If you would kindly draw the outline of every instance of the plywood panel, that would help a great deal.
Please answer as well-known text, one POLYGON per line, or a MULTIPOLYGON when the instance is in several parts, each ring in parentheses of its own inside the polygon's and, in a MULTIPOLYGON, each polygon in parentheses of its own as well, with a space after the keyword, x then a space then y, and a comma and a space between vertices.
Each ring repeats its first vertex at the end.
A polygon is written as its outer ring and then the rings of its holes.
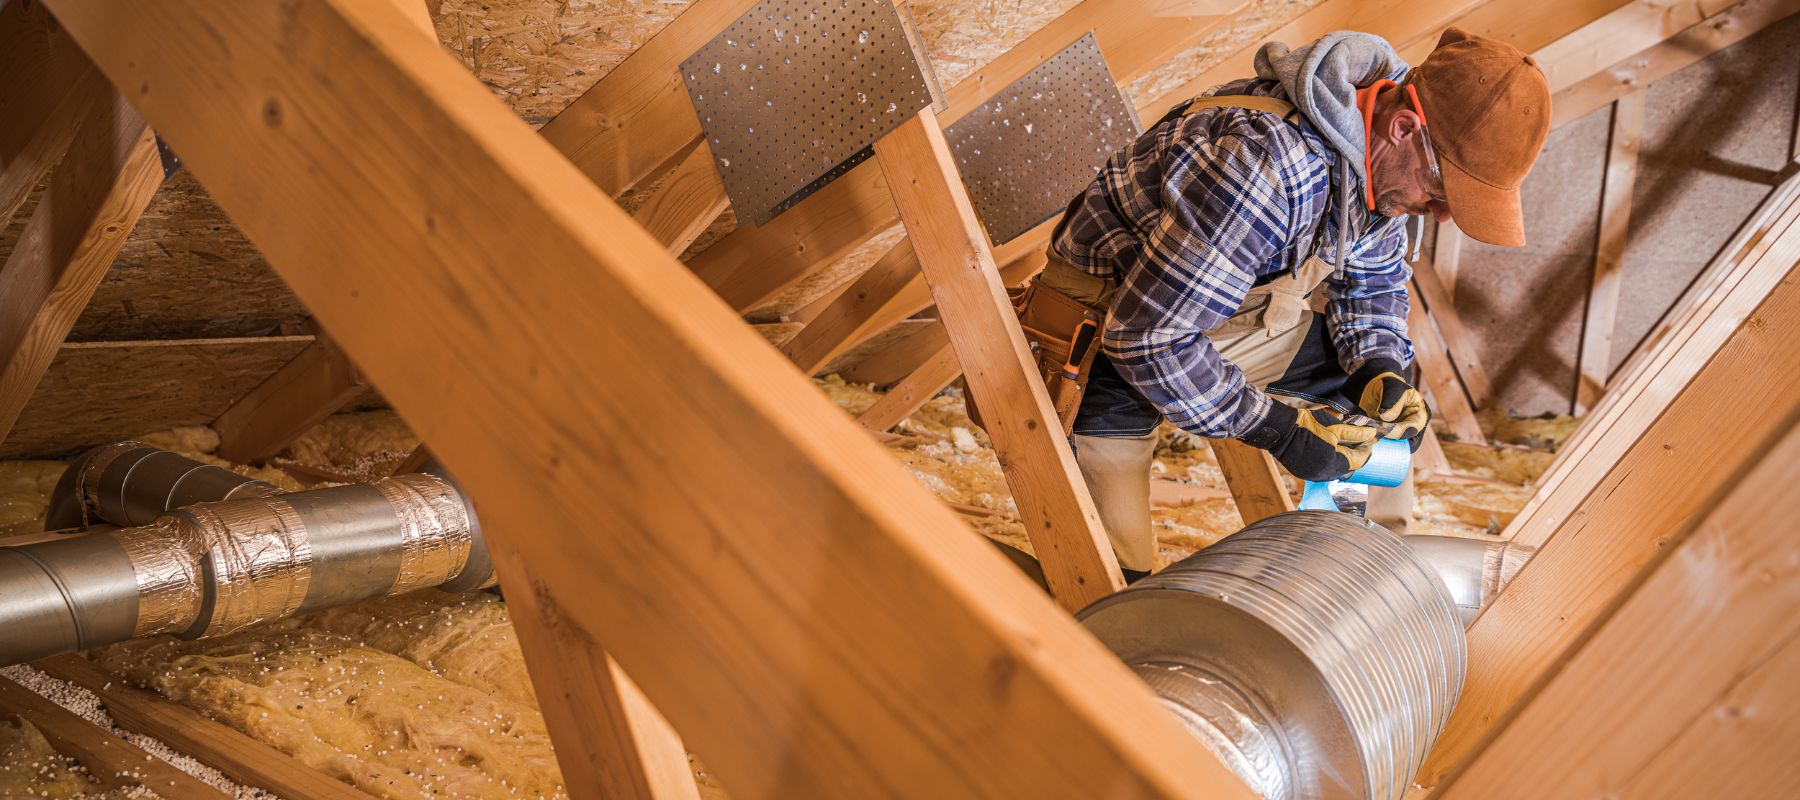
POLYGON ((177 426, 207 424, 245 393, 293 358, 313 339, 309 336, 220 339, 64 344, 7 440, 0 447, 0 458, 63 455, 80 448, 177 426))

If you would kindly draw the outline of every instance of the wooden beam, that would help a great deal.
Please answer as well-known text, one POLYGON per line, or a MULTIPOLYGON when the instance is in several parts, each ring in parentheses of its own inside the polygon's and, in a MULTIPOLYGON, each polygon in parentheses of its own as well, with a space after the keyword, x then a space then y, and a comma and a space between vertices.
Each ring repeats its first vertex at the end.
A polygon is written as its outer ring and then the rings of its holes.
POLYGON ((1623 258, 1629 239, 1629 219, 1645 114, 1645 92, 1640 89, 1622 97, 1614 104, 1609 149, 1604 175, 1596 253, 1578 360, 1578 383, 1575 401, 1575 414, 1583 417, 1605 391, 1611 368, 1614 328, 1621 293, 1623 258))
POLYGON ((875 432, 885 432, 909 417, 963 373, 954 349, 947 342, 924 363, 891 389, 857 419, 859 424, 875 432))
POLYGON ((1460 257, 1465 237, 1453 221, 1447 220, 1437 224, 1431 264, 1439 279, 1446 297, 1453 301, 1460 269, 1460 257))
MULTIPOLYGON (((824 341, 807 346, 823 348, 828 341, 832 352, 845 353, 898 324, 930 308, 930 292, 922 274, 918 272, 910 244, 904 244, 910 259, 907 267, 912 273, 905 282, 883 280, 877 285, 860 277, 851 290, 861 293, 866 290, 867 296, 846 301, 841 295, 808 324, 809 328, 827 319, 832 328, 816 334, 824 341), (856 309, 839 308, 841 302, 858 304, 856 309)), ((1046 256, 1041 248, 1010 259, 1002 259, 1002 249, 994 252, 995 262, 1003 265, 1000 270, 1002 282, 1009 288, 1021 286, 1042 270, 1046 256)), ((915 353, 916 358, 903 369, 902 374, 910 374, 930 353, 915 353)))
POLYGON ((1800 700, 1793 677, 1800 672, 1800 639, 1790 639, 1778 654, 1751 670, 1709 706, 1637 776, 1625 791, 1630 797, 1675 799, 1711 795, 1721 797, 1778 797, 1800 783, 1800 760, 1794 759, 1794 742, 1800 741, 1800 700))
POLYGON ((152 135, 136 112, 115 93, 80 122, 75 138, 0 271, 0 441, 8 435, 45 374, 63 342, 162 181, 162 168, 152 135))
POLYGON ((928 108, 875 143, 875 154, 893 195, 974 400, 980 405, 984 423, 1054 596, 1067 610, 1076 611, 1125 585, 1112 550, 1022 332, 936 117, 928 108))
POLYGON ((1408 310, 1408 334, 1411 339, 1420 376, 1430 392, 1438 419, 1442 420, 1450 433, 1455 435, 1458 441, 1484 445, 1488 442, 1472 407, 1464 392, 1466 387, 1460 382, 1439 329, 1420 303, 1412 303, 1408 310))
POLYGON ((1433 477, 1447 477, 1455 473, 1434 430, 1427 428, 1424 434, 1419 448, 1414 455, 1413 462, 1415 474, 1419 475, 1421 479, 1433 477))
POLYGON ((239 782, 293 800, 370 800, 370 796, 232 728, 149 691, 133 687, 78 655, 63 655, 35 662, 31 665, 55 678, 77 685, 96 695, 113 721, 123 730, 154 737, 239 782))
POLYGON ((679 64, 756 4, 755 0, 698 0, 541 129, 540 133, 607 194, 616 197, 636 188, 641 182, 673 168, 702 134, 679 72, 679 64))
POLYGON ((904 379, 934 357, 949 343, 948 334, 941 324, 935 323, 905 336, 894 344, 840 370, 840 375, 847 381, 873 384, 877 386, 888 386, 904 379))
POLYGON ((80 124, 113 95, 99 72, 52 23, 41 4, 21 2, 0 3, 0 118, 7 122, 0 126, 0 227, 7 225, 32 190, 68 150, 80 124))
POLYGON ((783 345, 782 350, 803 373, 812 374, 861 341, 920 309, 900 314, 906 301, 895 302, 895 298, 912 285, 925 289, 911 240, 902 239, 815 316, 798 334, 783 345), (884 307, 894 307, 884 315, 884 307))
POLYGON ((490 546, 532 682, 554 743, 558 743, 558 761, 566 791, 573 800, 699 800, 699 791, 680 736, 589 632, 571 622, 569 611, 557 600, 555 591, 535 580, 522 555, 501 536, 499 546, 490 546))
POLYGON ((257 463, 274 455, 366 391, 367 384, 354 362, 321 331, 315 331, 315 340, 291 360, 242 397, 211 423, 220 438, 217 456, 241 464, 257 463))
MULTIPOLYGON (((766 304, 772 297, 824 264, 834 263, 869 240, 894 228, 898 220, 881 170, 861 164, 763 226, 739 228, 690 261, 688 265, 737 310, 748 311, 766 304)), ((951 90, 951 105, 939 121, 947 126, 998 93, 1014 77, 1022 75, 1091 29, 1116 80, 1125 85, 1155 68, 1180 49, 1201 40, 1231 18, 1225 10, 1243 5, 1235 0, 1085 0, 951 90)))
POLYGON ((1469 670, 1462 697, 1417 782, 1432 787, 1475 754, 1538 684, 1553 676, 1617 603, 1636 586, 1644 568, 1676 541, 1685 521, 1700 517, 1788 432, 1800 410, 1800 277, 1790 275, 1749 314, 1724 346, 1665 407, 1658 403, 1659 416, 1618 459, 1589 462, 1587 469, 1605 474, 1543 542, 1537 555, 1469 629, 1469 670))
POLYGON ((1533 547, 1540 547, 1592 491, 1604 472, 1594 465, 1614 465, 1685 386, 1689 385, 1769 292, 1791 274, 1800 253, 1800 176, 1785 182, 1703 272, 1689 292, 1668 315, 1668 330, 1651 334, 1651 343, 1621 369, 1615 385, 1561 449, 1550 467, 1537 479, 1538 488, 1503 534, 1505 538, 1533 547))
POLYGON ((1279 468, 1269 453, 1233 439, 1211 439, 1209 443, 1244 524, 1249 524, 1296 508, 1294 500, 1288 492, 1279 468))
POLYGON ((705 231, 729 204, 724 187, 714 165, 710 146, 703 141, 697 144, 647 201, 633 213, 633 217, 674 255, 679 256, 705 231))
POLYGON ((0 714, 17 717, 31 723, 58 752, 81 763, 96 780, 111 788, 120 789, 143 786, 163 797, 196 798, 200 800, 228 800, 224 793, 156 758, 137 746, 104 730, 72 712, 4 677, 0 677, 0 714))
MULTIPOLYGON (((536 585, 561 602, 569 651, 600 641, 672 722, 741 796, 1249 796, 1246 788, 1160 709, 1147 688, 912 478, 565 159, 388 4, 325 0, 306 3, 122 4, 98 0, 49 0, 55 15, 179 151, 210 192, 478 501, 493 544, 514 549, 536 585)), ((563 659, 534 669, 576 669, 587 660, 563 659)))
MULTIPOLYGON (((1746 0, 1714 12, 1722 4, 1716 0, 1699 6, 1708 14, 1688 27, 1645 46, 1643 38, 1620 34, 1609 26, 1578 34, 1578 41, 1593 48, 1589 62, 1611 64, 1585 76, 1571 70, 1559 74, 1558 81, 1552 84, 1552 128, 1562 126, 1614 101, 1629 92, 1652 83, 1744 39, 1800 10, 1800 0, 1746 0)), ((1689 3, 1675 3, 1672 8, 1675 14, 1695 6, 1689 3)))
POLYGON ((1422 302, 1422 311, 1432 323, 1441 344, 1446 350, 1453 371, 1450 376, 1468 393, 1471 406, 1477 410, 1492 403, 1492 386, 1480 361, 1475 337, 1469 332, 1456 309, 1447 287, 1429 262, 1415 264, 1414 279, 1410 286, 1412 299, 1422 302))
MULTIPOLYGON (((1658 755, 1744 675, 1793 643, 1800 630, 1800 537, 1768 519, 1769 509, 1800 507, 1800 428, 1788 427, 1776 445, 1759 453, 1754 468, 1726 485, 1727 495, 1712 509, 1658 527, 1659 549, 1669 555, 1648 562, 1641 581, 1617 609, 1597 620, 1598 631, 1537 691, 1527 695, 1465 770, 1447 780, 1438 793, 1445 798, 1537 798, 1559 796, 1623 796, 1658 755)), ((1784 764, 1743 764, 1750 772, 1793 771, 1784 764)), ((1535 559, 1525 571, 1542 568, 1535 559)))

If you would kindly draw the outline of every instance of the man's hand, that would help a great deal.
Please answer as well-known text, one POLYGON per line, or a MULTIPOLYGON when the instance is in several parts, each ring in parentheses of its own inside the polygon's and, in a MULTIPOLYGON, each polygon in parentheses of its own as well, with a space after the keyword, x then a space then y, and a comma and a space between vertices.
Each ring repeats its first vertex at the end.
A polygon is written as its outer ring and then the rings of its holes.
POLYGON ((1324 481, 1342 478, 1360 468, 1367 462, 1380 435, 1376 428, 1349 422, 1328 411, 1302 411, 1276 402, 1262 426, 1242 438, 1246 443, 1267 450, 1290 472, 1303 480, 1324 481))
POLYGON ((1429 424, 1430 415, 1421 393, 1405 377, 1407 369, 1392 359, 1372 359, 1346 380, 1343 393, 1371 418, 1381 423, 1386 438, 1405 439, 1417 450, 1421 436, 1429 424))

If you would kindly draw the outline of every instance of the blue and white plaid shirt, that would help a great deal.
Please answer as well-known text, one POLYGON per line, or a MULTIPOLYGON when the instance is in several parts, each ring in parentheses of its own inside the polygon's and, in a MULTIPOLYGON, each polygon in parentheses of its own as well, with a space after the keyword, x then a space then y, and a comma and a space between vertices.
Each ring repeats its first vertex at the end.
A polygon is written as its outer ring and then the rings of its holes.
MULTIPOLYGON (((1101 342, 1119 372, 1173 423, 1195 434, 1213 438, 1244 436, 1263 422, 1273 401, 1247 383, 1241 369, 1223 359, 1205 334, 1236 313, 1252 287, 1294 269, 1314 254, 1336 265, 1337 213, 1332 176, 1339 156, 1299 113, 1287 120, 1265 112, 1223 106, 1162 122, 1106 161, 1093 183, 1074 202, 1051 242, 1056 254, 1085 271, 1120 284, 1101 342)), ((1376 356, 1412 363, 1406 325, 1408 267, 1404 219, 1379 217, 1366 209, 1360 181, 1349 190, 1350 259, 1325 282, 1327 329, 1347 373, 1376 356)), ((1287 97, 1275 82, 1246 80, 1219 87, 1213 94, 1251 94, 1287 97)))

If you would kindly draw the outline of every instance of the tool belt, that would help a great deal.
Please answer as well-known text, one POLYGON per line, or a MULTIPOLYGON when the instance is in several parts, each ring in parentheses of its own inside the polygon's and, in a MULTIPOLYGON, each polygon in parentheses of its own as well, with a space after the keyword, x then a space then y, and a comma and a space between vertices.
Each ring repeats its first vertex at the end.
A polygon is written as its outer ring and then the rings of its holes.
POLYGON ((1105 313, 1104 309, 1081 302, 1039 281, 1035 281, 1029 285, 1009 292, 1022 329, 1065 435, 1072 429, 1092 363, 1098 350, 1098 340, 1105 313))

